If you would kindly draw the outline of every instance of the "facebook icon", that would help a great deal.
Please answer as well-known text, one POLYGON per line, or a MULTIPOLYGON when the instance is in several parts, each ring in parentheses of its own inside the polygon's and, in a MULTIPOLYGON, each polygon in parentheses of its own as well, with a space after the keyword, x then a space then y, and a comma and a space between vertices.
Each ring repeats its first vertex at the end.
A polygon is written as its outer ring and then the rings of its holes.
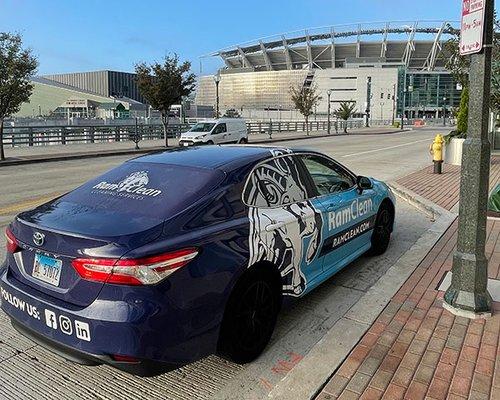
POLYGON ((52 328, 53 329, 57 329, 57 321, 56 314, 53 312, 49 310, 45 309, 45 317, 46 325, 52 328))

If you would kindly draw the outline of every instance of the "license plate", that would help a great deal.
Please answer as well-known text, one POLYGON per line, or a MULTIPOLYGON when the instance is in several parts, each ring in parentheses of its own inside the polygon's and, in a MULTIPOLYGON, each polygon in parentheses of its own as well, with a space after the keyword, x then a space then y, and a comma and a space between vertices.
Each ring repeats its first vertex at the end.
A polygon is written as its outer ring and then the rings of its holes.
POLYGON ((60 278, 62 267, 62 260, 55 259, 41 254, 35 254, 34 269, 33 267, 32 276, 40 280, 55 286, 59 285, 60 278))

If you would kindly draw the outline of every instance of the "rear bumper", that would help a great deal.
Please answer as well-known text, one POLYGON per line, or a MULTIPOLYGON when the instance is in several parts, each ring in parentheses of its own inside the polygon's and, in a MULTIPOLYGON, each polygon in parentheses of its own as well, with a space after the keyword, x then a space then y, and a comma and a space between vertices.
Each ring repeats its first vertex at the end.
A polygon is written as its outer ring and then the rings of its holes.
POLYGON ((88 307, 79 308, 49 297, 19 281, 4 267, 0 273, 1 307, 10 318, 14 327, 24 335, 29 337, 36 342, 69 360, 87 365, 108 364, 139 375, 149 375, 173 369, 198 359, 215 351, 218 333, 218 329, 202 332, 189 332, 180 320, 176 326, 175 320, 180 318, 164 298, 139 301, 139 296, 132 297, 129 292, 127 300, 106 300, 109 293, 97 299, 88 307), (111 355, 133 357, 140 362, 117 362, 111 355))
POLYGON ((138 362, 119 362, 106 355, 97 355, 78 350, 50 339, 23 325, 11 317, 11 324, 19 333, 54 353, 67 360, 83 365, 90 366, 94 366, 102 364, 107 364, 119 369, 135 375, 144 376, 152 376, 174 370, 180 366, 178 365, 156 362, 148 360, 141 360, 138 362))
POLYGON ((199 141, 195 141, 191 140, 180 139, 179 142, 179 146, 191 146, 200 145, 204 144, 204 142, 200 140, 199 141))

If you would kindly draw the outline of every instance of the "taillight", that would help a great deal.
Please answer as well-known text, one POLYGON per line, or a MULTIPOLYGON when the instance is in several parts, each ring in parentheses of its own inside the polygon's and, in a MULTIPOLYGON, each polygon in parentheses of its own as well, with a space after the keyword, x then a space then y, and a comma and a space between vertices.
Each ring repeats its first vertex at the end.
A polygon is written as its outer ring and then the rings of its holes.
POLYGON ((158 283, 165 278, 178 269, 184 266, 197 256, 199 251, 195 248, 188 248, 180 250, 150 257, 135 259, 76 259, 72 261, 72 265, 83 279, 116 284, 133 285, 146 285, 158 283))
POLYGON ((7 252, 11 253, 15 253, 16 251, 20 250, 17 240, 9 228, 6 228, 5 232, 6 240, 6 246, 7 252))

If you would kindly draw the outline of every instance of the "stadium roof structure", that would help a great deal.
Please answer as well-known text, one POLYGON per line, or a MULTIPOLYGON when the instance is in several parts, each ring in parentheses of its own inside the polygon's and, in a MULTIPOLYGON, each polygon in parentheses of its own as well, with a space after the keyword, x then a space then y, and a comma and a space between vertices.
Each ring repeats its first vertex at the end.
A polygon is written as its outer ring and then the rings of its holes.
POLYGON ((439 60, 439 54, 445 41, 458 32, 459 23, 455 21, 397 21, 393 22, 376 22, 340 25, 308 29, 275 35, 228 47, 201 57, 221 57, 227 69, 243 69, 253 71, 265 71, 316 68, 323 69, 341 67, 351 64, 390 63, 405 65, 409 68, 431 71, 444 65, 444 60, 439 60))

